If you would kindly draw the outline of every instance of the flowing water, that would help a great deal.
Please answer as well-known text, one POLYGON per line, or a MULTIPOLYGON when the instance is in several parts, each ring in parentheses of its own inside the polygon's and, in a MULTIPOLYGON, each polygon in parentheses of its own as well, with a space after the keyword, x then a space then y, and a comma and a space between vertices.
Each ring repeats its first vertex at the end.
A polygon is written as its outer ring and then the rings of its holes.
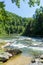
POLYGON ((15 36, 14 38, 10 38, 9 40, 9 38, 5 39, 3 39, 4 41, 12 43, 10 44, 12 45, 8 46, 9 49, 9 47, 14 49, 15 48, 22 50, 22 54, 27 55, 32 55, 30 54, 34 51, 42 52, 43 54, 43 38, 33 38, 20 36, 15 36))
MULTIPOLYGON (((37 53, 38 52, 38 56, 39 56, 39 53, 43 54, 43 38, 30 38, 30 37, 16 36, 12 38, 4 38, 4 39, 0 39, 0 42, 5 41, 5 42, 10 42, 10 45, 9 46, 7 46, 7 48, 14 49, 16 48, 16 49, 20 49, 22 51, 22 54, 20 54, 19 56, 13 57, 3 64, 3 65, 30 65, 31 62, 31 60, 33 56, 33 53, 37 53), (14 62, 14 61, 16 61, 14 62), (32 56, 32 57, 31 56, 32 56)), ((37 54, 36 54, 37 55, 37 54)))

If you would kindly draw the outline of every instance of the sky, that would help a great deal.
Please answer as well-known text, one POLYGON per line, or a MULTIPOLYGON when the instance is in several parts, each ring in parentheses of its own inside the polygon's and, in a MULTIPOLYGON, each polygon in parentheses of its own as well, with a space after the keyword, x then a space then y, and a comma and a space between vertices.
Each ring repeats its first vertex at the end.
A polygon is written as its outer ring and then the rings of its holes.
MULTIPOLYGON (((15 4, 15 3, 12 4, 11 0, 0 0, 0 1, 4 1, 5 5, 6 5, 5 8, 7 11, 14 13, 22 17, 28 17, 26 18, 31 17, 32 17, 35 12, 36 8, 39 8, 39 6, 35 5, 35 7, 28 7, 30 6, 26 3, 28 2, 24 2, 21 0, 20 7, 19 9, 15 4)), ((39 0, 41 1, 40 6, 43 6, 43 0, 39 0)))

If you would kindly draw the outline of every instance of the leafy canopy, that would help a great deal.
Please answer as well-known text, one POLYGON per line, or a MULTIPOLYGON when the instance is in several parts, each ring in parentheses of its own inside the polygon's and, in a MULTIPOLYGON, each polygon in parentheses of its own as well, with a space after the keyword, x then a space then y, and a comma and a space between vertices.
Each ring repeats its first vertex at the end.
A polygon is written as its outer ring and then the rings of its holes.
MULTIPOLYGON (((35 6, 35 4, 39 5, 40 4, 40 0, 30 0, 26 3, 28 3, 30 7, 33 6, 35 6)), ((15 2, 18 7, 20 7, 20 2, 21 0, 15 0, 11 0, 13 4, 15 2)), ((22 0, 23 1, 25 2, 27 0, 22 0)))

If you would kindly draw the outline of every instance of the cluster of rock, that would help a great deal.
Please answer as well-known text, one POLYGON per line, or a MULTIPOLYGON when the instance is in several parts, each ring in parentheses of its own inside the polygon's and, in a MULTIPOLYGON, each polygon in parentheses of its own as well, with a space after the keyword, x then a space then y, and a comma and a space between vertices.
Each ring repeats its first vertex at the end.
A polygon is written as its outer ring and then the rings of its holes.
POLYGON ((43 55, 39 55, 41 56, 38 58, 34 58, 30 61, 33 63, 37 62, 42 63, 43 63, 43 55))
POLYGON ((1 52, 0 55, 0 61, 5 62, 13 56, 17 55, 18 54, 22 53, 23 52, 18 49, 14 49, 12 50, 6 50, 5 52, 1 52))

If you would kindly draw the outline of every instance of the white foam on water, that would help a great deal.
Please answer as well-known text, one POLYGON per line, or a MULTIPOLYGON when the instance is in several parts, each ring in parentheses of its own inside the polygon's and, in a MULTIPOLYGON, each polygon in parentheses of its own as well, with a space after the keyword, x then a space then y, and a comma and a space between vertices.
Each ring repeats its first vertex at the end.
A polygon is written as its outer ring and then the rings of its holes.
POLYGON ((43 43, 41 42, 32 42, 32 45, 41 45, 43 43))
POLYGON ((32 41, 36 42, 34 41, 38 42, 42 42, 43 40, 43 38, 41 39, 32 38, 31 37, 32 41))
POLYGON ((23 47, 27 48, 28 47, 24 45, 19 43, 20 44, 13 44, 10 46, 21 48, 25 48, 23 47))
POLYGON ((28 47, 31 49, 36 50, 43 51, 43 47, 28 47))
POLYGON ((20 44, 12 44, 11 46, 19 48, 25 48, 35 50, 43 51, 43 47, 36 47, 28 46, 18 43, 20 44))

